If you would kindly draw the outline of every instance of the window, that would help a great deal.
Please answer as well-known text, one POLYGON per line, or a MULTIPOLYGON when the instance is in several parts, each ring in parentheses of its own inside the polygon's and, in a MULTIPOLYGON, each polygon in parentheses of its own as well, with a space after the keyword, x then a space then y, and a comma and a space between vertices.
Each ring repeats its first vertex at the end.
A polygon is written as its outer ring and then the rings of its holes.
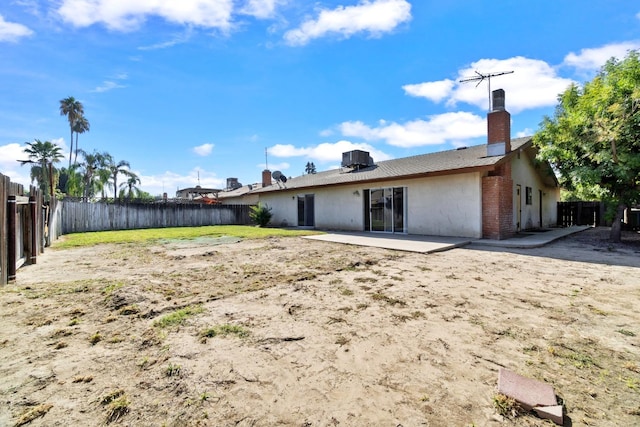
POLYGON ((532 188, 530 187, 526 187, 526 204, 528 205, 532 205, 532 188))

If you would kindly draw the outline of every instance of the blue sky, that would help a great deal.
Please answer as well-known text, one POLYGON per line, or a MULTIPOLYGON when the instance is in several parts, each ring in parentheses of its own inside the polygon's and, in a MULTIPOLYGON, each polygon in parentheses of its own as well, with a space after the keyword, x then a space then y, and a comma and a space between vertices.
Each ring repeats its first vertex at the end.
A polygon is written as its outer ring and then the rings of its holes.
POLYGON ((53 141, 69 152, 69 123, 59 113, 59 101, 71 95, 83 103, 91 131, 80 136, 80 148, 108 152, 117 160, 127 160, 142 180, 141 188, 155 195, 194 185, 224 189, 228 177, 237 177, 242 184, 259 183, 267 150, 268 167, 290 176, 303 175, 306 162, 314 162, 318 171, 339 167, 342 152, 354 149, 369 150, 376 161, 485 143, 488 84, 460 83, 460 79, 482 72, 515 71, 491 80, 491 89, 504 88, 514 137, 534 134, 544 115, 552 115, 558 94, 571 83, 588 81, 610 56, 623 58, 630 49, 640 49, 640 4, 626 0, 503 1, 331 0, 309 1, 275 0, 5 0, 0 6, 0 172, 28 185, 29 169, 18 164, 26 143, 36 139, 53 141))

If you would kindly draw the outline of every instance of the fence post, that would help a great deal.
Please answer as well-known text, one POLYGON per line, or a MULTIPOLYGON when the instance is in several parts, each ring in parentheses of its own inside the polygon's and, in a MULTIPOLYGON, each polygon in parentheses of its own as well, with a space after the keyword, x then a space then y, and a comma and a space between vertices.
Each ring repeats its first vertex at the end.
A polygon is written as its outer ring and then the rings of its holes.
POLYGON ((10 282, 16 280, 16 218, 17 212, 16 195, 10 195, 7 199, 7 223, 8 227, 7 270, 7 281, 10 282))
POLYGON ((29 264, 36 264, 37 260, 38 246, 37 242, 38 228, 38 221, 37 202, 35 196, 31 196, 29 199, 30 217, 30 231, 31 229, 30 238, 30 242, 29 249, 30 257, 29 264))

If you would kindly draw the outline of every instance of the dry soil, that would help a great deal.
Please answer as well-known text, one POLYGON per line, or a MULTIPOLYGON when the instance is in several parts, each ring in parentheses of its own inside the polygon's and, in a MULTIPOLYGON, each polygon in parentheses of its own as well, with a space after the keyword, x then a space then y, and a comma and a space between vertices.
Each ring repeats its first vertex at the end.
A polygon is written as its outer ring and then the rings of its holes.
POLYGON ((35 265, 19 269, 16 282, 0 288, 0 425, 65 426, 351 426, 549 426, 533 415, 501 416, 495 406, 497 376, 500 367, 552 384, 565 407, 568 426, 640 426, 640 234, 626 232, 627 244, 608 244, 605 229, 591 229, 541 248, 525 250, 469 247, 428 255, 291 238, 240 241, 217 239, 110 245, 64 250, 48 249, 35 265))

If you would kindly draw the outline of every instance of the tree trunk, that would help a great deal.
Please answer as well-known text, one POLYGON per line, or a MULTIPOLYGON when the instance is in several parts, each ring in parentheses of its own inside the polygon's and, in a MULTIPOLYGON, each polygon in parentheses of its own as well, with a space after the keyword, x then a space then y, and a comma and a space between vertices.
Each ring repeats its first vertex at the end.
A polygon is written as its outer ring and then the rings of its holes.
POLYGON ((620 243, 621 241, 622 222, 626 205, 622 203, 620 203, 617 208, 615 216, 612 225, 610 235, 610 241, 616 243, 620 243))

